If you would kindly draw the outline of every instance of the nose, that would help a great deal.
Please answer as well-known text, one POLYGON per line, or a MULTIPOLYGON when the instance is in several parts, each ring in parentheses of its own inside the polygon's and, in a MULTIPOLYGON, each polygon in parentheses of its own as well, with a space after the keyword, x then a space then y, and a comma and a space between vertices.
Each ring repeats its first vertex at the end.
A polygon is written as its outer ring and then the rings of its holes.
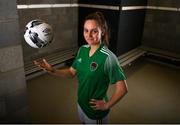
POLYGON ((87 35, 88 37, 92 37, 92 33, 90 32, 88 32, 87 35))

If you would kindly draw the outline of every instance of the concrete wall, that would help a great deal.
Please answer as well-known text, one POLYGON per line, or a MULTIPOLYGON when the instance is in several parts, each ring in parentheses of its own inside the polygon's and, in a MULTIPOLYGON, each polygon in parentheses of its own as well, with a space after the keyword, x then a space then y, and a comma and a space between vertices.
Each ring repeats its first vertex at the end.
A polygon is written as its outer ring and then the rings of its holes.
POLYGON ((77 3, 77 0, 16 0, 11 0, 9 1, 5 0, 1 0, 0 3, 0 64, 0 123, 30 123, 31 121, 30 111, 28 107, 28 97, 27 93, 25 76, 24 65, 25 61, 32 61, 36 57, 37 57, 66 49, 72 49, 78 46, 77 42, 78 6, 74 7, 70 6, 66 7, 48 8, 21 9, 17 8, 17 5, 45 4, 62 4, 69 5, 77 3), (41 49, 35 49, 30 47, 25 41, 23 37, 25 25, 30 21, 38 18, 44 20, 50 24, 53 28, 55 33, 53 42, 51 43, 49 47, 41 49))
POLYGON ((146 46, 163 50, 163 51, 167 51, 180 54, 180 19, 180 11, 174 10, 180 8, 180 1, 178 0, 148 0, 148 6, 161 7, 171 8, 172 10, 152 9, 147 9, 145 23, 144 31, 143 35, 142 44, 146 46))
POLYGON ((27 94, 25 76, 24 69, 22 45, 21 42, 19 35, 19 30, 18 15, 16 5, 16 0, 6 1, 8 0, 1 0, 0 3, 0 123, 25 123, 29 122, 29 117, 27 99, 27 94))

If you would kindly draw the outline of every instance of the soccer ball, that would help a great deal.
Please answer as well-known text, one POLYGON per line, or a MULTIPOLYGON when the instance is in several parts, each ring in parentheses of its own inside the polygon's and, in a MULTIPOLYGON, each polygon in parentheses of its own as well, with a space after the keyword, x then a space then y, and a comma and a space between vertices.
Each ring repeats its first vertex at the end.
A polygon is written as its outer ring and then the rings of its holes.
POLYGON ((52 42, 53 38, 53 31, 52 27, 48 24, 41 20, 33 20, 29 22, 26 26, 24 32, 24 38, 28 45, 29 44, 31 47, 36 48, 42 48, 48 45, 48 44, 52 42))

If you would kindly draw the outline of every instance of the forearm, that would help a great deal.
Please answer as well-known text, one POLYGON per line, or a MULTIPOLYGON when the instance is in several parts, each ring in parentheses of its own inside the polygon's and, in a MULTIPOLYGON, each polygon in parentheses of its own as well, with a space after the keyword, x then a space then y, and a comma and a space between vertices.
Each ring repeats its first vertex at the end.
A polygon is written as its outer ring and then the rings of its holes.
POLYGON ((121 100, 123 96, 127 93, 127 88, 126 81, 118 81, 115 85, 115 91, 112 95, 110 99, 106 104, 107 108, 109 109, 113 106, 120 100, 121 100))
POLYGON ((72 73, 69 67, 58 69, 52 67, 50 70, 47 70, 49 73, 57 76, 64 77, 70 77, 71 78, 75 76, 76 75, 72 73))

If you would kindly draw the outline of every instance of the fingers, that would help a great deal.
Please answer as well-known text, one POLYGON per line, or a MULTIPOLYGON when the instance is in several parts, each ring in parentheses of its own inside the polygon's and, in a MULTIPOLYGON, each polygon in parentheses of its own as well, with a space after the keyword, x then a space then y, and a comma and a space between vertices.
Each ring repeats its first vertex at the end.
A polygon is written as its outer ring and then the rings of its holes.
POLYGON ((36 61, 33 61, 35 65, 38 65, 36 66, 40 67, 40 62, 39 62, 35 60, 36 61))
POLYGON ((95 110, 106 110, 105 104, 107 103, 103 100, 101 100, 91 99, 89 103, 90 103, 92 108, 95 110))
POLYGON ((99 101, 95 99, 91 99, 89 103, 92 104, 96 104, 97 101, 99 101))
POLYGON ((35 60, 33 61, 35 65, 38 65, 38 62, 35 60))
POLYGON ((46 64, 50 64, 46 61, 46 59, 41 60, 46 64))
POLYGON ((95 110, 98 110, 96 108, 96 104, 97 100, 93 99, 91 99, 89 103, 90 103, 92 108, 95 110))
POLYGON ((37 60, 39 61, 35 60, 33 61, 35 65, 36 65, 41 68, 41 69, 46 70, 46 66, 47 68, 46 64, 48 64, 46 60, 44 59, 42 60, 37 60))
POLYGON ((92 109, 97 110, 96 101, 95 99, 91 99, 89 103, 91 104, 91 108, 94 108, 92 109))
POLYGON ((49 67, 51 67, 51 65, 45 60, 47 59, 44 59, 42 60, 45 65, 49 67))

